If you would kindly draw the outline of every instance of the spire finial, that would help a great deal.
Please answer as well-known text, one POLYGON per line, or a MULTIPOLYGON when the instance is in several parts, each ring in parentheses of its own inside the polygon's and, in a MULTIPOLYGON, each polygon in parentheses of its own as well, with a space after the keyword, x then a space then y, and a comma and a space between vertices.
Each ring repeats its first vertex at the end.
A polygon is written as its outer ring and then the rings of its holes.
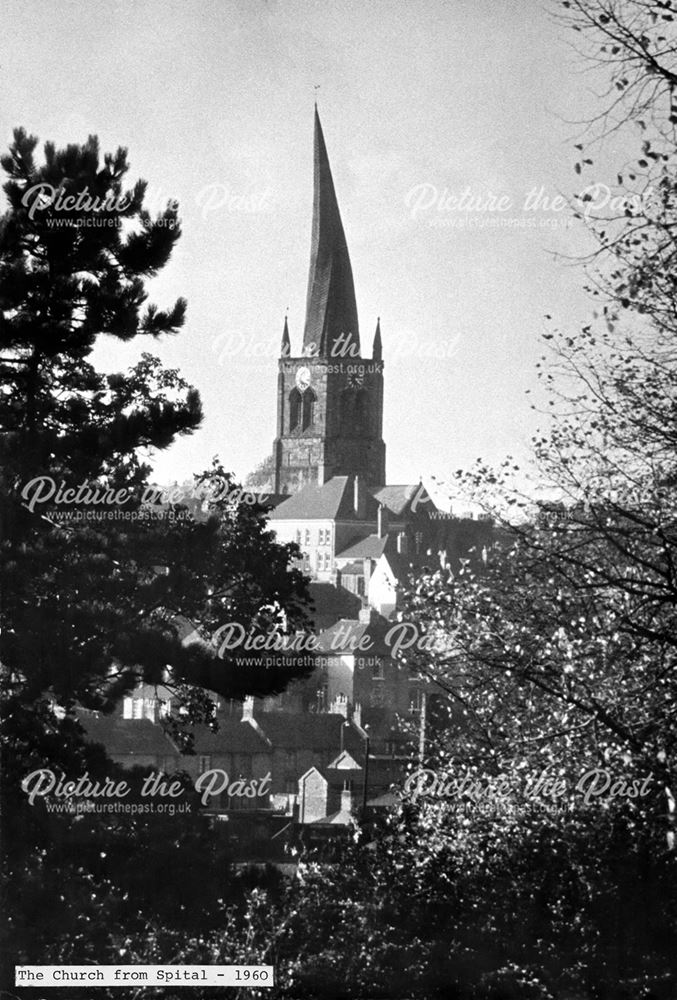
POLYGON ((289 331, 288 326, 288 306, 285 315, 284 325, 281 343, 281 358, 289 358, 291 354, 291 348, 289 331))
POLYGON ((330 357, 337 342, 349 330, 359 356, 359 329, 352 270, 321 124, 316 106, 314 120, 314 190, 311 252, 303 343, 305 349, 312 344, 315 354, 321 357, 330 357))
POLYGON ((382 361, 382 344, 380 324, 380 315, 377 319, 377 323, 374 337, 372 355, 373 360, 382 361))

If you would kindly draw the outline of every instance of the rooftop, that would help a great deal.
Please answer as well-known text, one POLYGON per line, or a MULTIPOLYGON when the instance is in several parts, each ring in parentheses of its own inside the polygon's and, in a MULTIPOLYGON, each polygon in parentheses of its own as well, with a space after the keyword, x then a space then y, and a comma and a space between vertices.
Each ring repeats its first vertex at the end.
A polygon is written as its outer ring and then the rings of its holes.
POLYGON ((110 755, 171 756, 178 754, 177 748, 161 727, 147 719, 126 719, 113 715, 99 715, 83 711, 78 713, 78 718, 85 731, 88 742, 102 744, 110 755))
MULTIPOLYGON (((334 476, 323 485, 309 484, 278 505, 270 520, 356 520, 352 476, 334 476)), ((375 521, 377 506, 372 496, 366 491, 366 512, 364 520, 375 521)))
POLYGON ((392 652, 390 647, 385 641, 385 635, 393 625, 384 618, 374 613, 371 622, 363 622, 353 619, 341 619, 320 634, 318 638, 318 651, 325 654, 354 653, 365 634, 371 641, 369 646, 356 654, 358 656, 377 656, 390 657, 392 652))

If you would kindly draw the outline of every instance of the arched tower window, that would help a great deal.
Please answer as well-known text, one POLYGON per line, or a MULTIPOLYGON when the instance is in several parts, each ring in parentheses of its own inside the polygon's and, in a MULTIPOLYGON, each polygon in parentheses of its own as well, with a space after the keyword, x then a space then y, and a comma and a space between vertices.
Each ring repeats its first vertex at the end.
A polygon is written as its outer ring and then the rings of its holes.
POLYGON ((304 431, 313 425, 315 420, 315 405, 317 398, 313 390, 308 388, 303 395, 302 404, 302 426, 304 431))
POLYGON ((345 432, 359 436, 366 433, 368 429, 367 422, 367 405, 366 394, 361 390, 351 388, 343 391, 341 399, 342 405, 342 424, 345 432))
POLYGON ((298 389, 294 388, 291 392, 289 398, 290 415, 289 422, 289 430, 293 431, 299 428, 301 422, 302 406, 302 396, 298 389))
POLYGON ((364 391, 356 391, 354 401, 354 424, 357 434, 362 434, 367 431, 366 420, 366 399, 364 391))

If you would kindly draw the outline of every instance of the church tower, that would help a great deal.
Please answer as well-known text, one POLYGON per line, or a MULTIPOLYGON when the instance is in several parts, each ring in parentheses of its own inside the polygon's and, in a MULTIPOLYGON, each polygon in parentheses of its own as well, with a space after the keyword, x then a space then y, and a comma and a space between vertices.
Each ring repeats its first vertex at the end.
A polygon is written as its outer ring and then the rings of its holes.
POLYGON ((334 476, 358 476, 370 487, 385 485, 385 446, 382 439, 383 371, 380 320, 377 324, 371 360, 362 357, 353 275, 320 120, 315 107, 314 136, 314 197, 310 262, 302 356, 292 356, 289 328, 285 317, 278 371, 277 434, 273 448, 276 492, 294 493, 310 482, 321 486, 334 476))

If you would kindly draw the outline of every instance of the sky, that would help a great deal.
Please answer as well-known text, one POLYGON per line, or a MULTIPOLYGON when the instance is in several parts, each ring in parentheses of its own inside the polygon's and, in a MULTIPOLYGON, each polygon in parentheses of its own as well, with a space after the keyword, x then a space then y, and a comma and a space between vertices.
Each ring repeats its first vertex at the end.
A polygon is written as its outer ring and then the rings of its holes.
MULTIPOLYGON (((96 347, 95 362, 105 370, 122 370, 150 350, 200 390, 206 415, 201 429, 153 458, 158 482, 180 481, 205 468, 217 453, 226 467, 242 478, 269 454, 275 434, 277 355, 287 309, 294 353, 300 353, 310 248, 313 164, 313 101, 317 99, 354 272, 363 353, 369 355, 377 316, 381 317, 385 371, 384 433, 389 483, 445 478, 480 457, 496 463, 506 454, 522 456, 542 417, 529 408, 546 316, 571 331, 593 312, 576 259, 590 244, 558 197, 582 188, 573 170, 579 120, 596 106, 592 87, 548 0, 121 0, 5 0, 0 50, 0 139, 6 148, 15 125, 62 145, 97 133, 103 150, 128 147, 132 179, 147 179, 150 207, 158 211, 170 197, 180 201, 183 236, 167 268, 150 284, 151 299, 165 307, 180 295, 188 299, 188 321, 178 336, 123 345, 106 340, 96 347)), ((612 149, 593 180, 611 184, 616 172, 618 151, 612 149)))

